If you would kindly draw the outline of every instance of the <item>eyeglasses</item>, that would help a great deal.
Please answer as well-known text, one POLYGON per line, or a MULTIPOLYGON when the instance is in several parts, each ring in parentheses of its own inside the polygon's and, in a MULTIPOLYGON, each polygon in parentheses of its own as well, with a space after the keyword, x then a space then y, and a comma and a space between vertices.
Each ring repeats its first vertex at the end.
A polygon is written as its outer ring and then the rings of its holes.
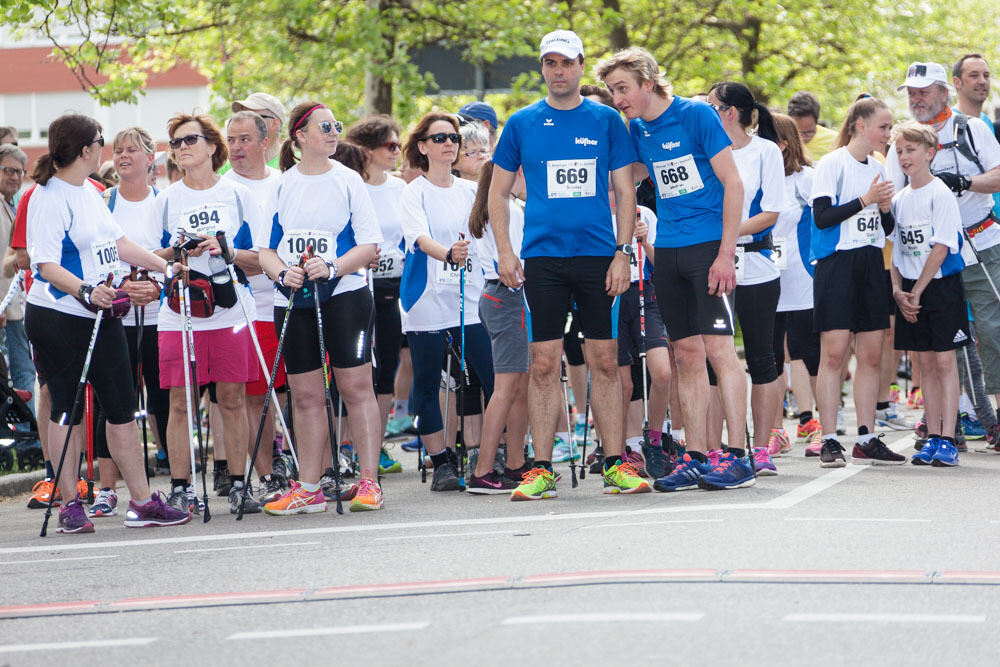
POLYGON ((463 155, 467 158, 473 158, 477 157, 488 158, 490 157, 490 151, 483 149, 481 150, 472 150, 463 152, 463 155))
POLYGON ((169 140, 168 143, 172 149, 176 149, 180 147, 182 143, 188 146, 192 146, 196 144, 199 138, 208 141, 208 138, 203 135, 197 134, 191 134, 183 137, 169 140))
POLYGON ((343 130, 343 123, 340 121, 322 121, 315 124, 322 134, 330 134, 335 129, 337 134, 341 134, 343 130))
POLYGON ((398 142, 388 142, 384 144, 383 143, 383 147, 387 149, 391 152, 395 152, 401 150, 401 144, 398 142))
POLYGON ((89 142, 88 142, 87 146, 89 146, 95 143, 96 143, 101 147, 103 148, 105 144, 105 140, 103 136, 104 135, 99 135, 99 137, 89 142))
POLYGON ((25 170, 20 168, 6 167, 0 167, 0 171, 6 176, 16 176, 20 179, 25 174, 25 170))
POLYGON ((721 104, 722 105, 717 104, 713 104, 710 106, 713 106, 717 112, 722 112, 732 108, 731 105, 721 104))
POLYGON ((442 132, 429 135, 424 140, 429 140, 436 144, 442 144, 449 140, 454 144, 459 144, 461 140, 461 135, 457 133, 446 133, 442 132))

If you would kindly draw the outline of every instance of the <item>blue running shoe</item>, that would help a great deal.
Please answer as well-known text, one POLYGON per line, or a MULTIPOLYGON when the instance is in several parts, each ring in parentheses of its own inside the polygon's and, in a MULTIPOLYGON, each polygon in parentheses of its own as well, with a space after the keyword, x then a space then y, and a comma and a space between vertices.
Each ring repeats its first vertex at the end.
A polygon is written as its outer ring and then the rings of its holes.
POLYGON ((939 438, 933 438, 926 441, 920 450, 911 457, 911 463, 919 466, 931 465, 933 460, 936 455, 941 443, 946 442, 939 438))
POLYGON ((941 439, 940 444, 937 450, 933 455, 931 465, 938 467, 950 467, 958 465, 959 453, 957 447, 946 440, 941 439))
POLYGON ((413 420, 409 415, 405 415, 402 417, 394 417, 387 420, 384 438, 395 437, 407 432, 407 429, 411 428, 414 424, 413 420))
POLYGON ((665 492, 681 491, 696 488, 701 477, 711 471, 711 466, 707 463, 702 463, 692 458, 689 454, 685 454, 671 474, 654 481, 653 488, 658 491, 665 492))
POLYGON ((727 452, 720 459, 718 465, 707 474, 702 476, 698 483, 699 487, 706 490, 718 490, 739 488, 753 486, 757 480, 753 469, 745 457, 737 457, 727 452))
POLYGON ((414 439, 402 444, 401 449, 408 452, 417 452, 420 448, 420 442, 419 438, 414 438, 414 439))
POLYGON ((986 431, 981 422, 969 416, 968 413, 961 413, 959 422, 962 432, 967 440, 978 440, 985 439, 986 435, 986 431))

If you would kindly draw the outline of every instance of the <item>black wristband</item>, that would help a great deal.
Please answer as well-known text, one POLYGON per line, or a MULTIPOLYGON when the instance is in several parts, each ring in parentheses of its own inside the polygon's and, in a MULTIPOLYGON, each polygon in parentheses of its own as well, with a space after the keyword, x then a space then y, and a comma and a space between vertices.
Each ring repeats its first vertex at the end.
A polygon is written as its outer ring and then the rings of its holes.
POLYGON ((94 288, 90 284, 83 283, 78 289, 77 295, 80 300, 89 305, 93 305, 91 299, 94 288))
POLYGON ((287 273, 287 269, 283 269, 278 275, 277 280, 278 284, 283 287, 285 286, 284 280, 285 276, 287 273))
POLYGON ((445 261, 450 264, 453 263, 452 249, 450 248, 449 248, 446 255, 446 259, 445 261))

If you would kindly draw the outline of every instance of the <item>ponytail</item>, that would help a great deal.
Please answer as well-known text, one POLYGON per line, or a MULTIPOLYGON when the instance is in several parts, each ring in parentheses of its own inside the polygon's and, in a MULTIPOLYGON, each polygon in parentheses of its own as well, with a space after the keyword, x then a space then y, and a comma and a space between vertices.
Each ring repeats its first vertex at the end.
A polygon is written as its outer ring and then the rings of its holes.
POLYGON ((754 102, 754 106, 757 114, 757 119, 756 132, 758 137, 777 143, 778 137, 774 122, 773 116, 767 107, 759 102, 754 102))
POLYGON ((755 129, 757 136, 777 143, 777 133, 775 129, 772 115, 765 105, 755 99, 752 92, 745 84, 737 82, 720 82, 712 86, 711 90, 721 102, 737 110, 740 125, 746 130, 755 129))
POLYGON ((56 172, 56 168, 54 164, 53 159, 50 153, 46 153, 38 158, 31 175, 32 180, 40 185, 45 186, 49 180, 56 172))
POLYGON ((295 166, 299 159, 294 152, 293 139, 289 138, 286 138, 281 145, 279 156, 279 167, 282 172, 286 171, 295 166))
POLYGON ((81 157, 84 149, 94 143, 94 135, 101 133, 101 125, 92 118, 80 114, 68 113, 53 120, 48 127, 48 152, 37 160, 31 177, 34 181, 44 186, 58 170, 68 167, 81 157))
POLYGON ((480 174, 476 196, 473 203, 469 218, 469 232, 474 238, 479 239, 483 237, 488 220, 489 213, 488 208, 488 198, 494 167, 492 159, 484 164, 480 174))

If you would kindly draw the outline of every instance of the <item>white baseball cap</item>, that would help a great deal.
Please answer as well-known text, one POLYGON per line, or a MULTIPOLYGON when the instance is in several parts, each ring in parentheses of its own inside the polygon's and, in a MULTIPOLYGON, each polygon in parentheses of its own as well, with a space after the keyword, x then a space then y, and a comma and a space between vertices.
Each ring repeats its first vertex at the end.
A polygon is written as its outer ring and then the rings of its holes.
POLYGON ((909 66, 904 83, 897 87, 897 91, 901 91, 906 88, 915 88, 922 89, 936 83, 944 86, 950 89, 950 81, 944 67, 938 63, 930 62, 914 62, 909 66))
POLYGON ((574 32, 569 30, 556 30, 545 35, 542 39, 540 45, 540 58, 550 53, 558 53, 569 58, 576 58, 584 54, 582 41, 578 35, 574 32))
POLYGON ((253 92, 246 99, 232 102, 231 108, 234 113, 243 110, 248 110, 256 112, 267 111, 276 117, 282 125, 286 122, 286 110, 283 104, 275 97, 269 94, 261 92, 253 92))

